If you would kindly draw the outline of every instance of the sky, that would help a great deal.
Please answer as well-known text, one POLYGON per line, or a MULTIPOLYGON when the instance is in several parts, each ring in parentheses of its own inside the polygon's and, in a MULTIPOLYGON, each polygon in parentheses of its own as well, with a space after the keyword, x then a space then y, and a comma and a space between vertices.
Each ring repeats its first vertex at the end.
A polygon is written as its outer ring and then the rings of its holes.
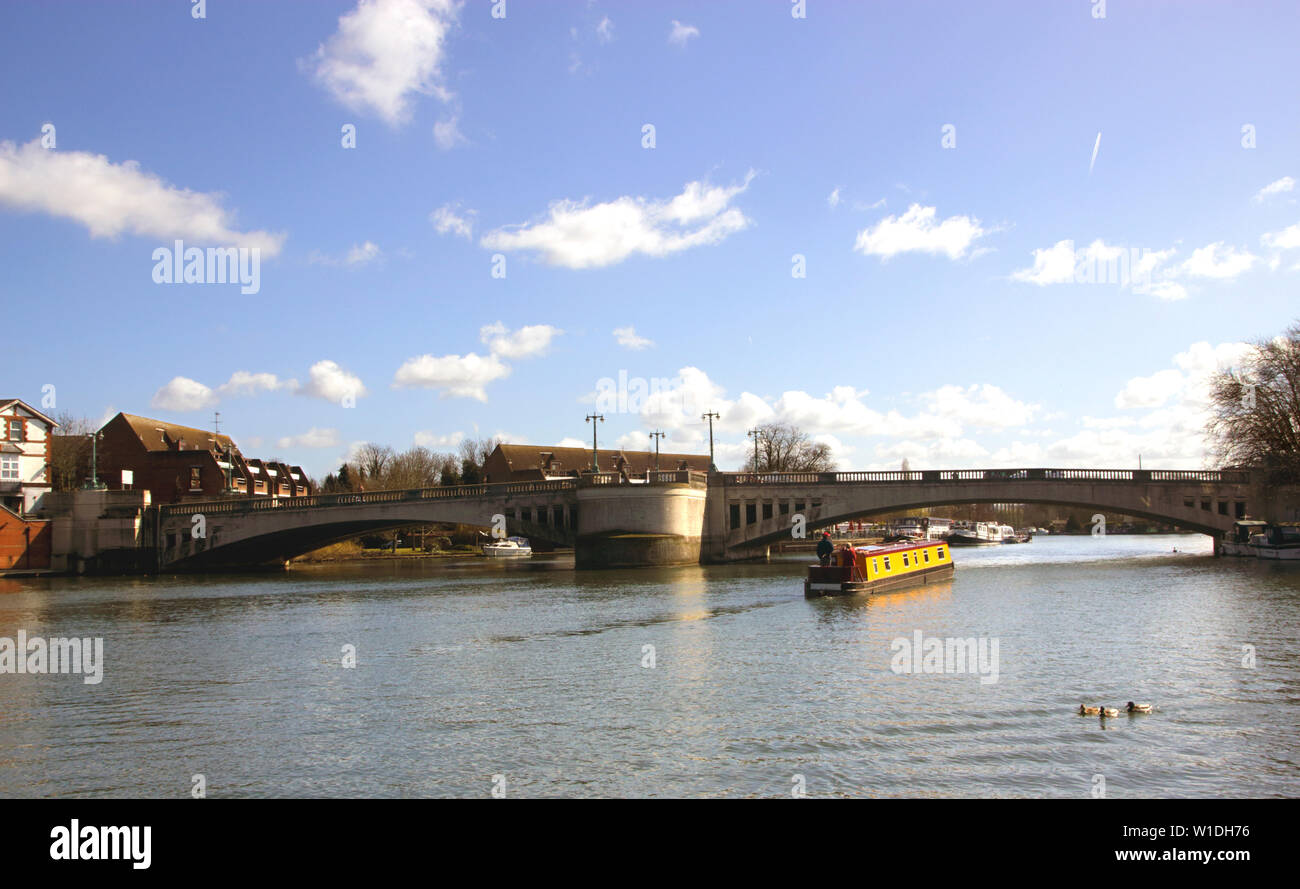
POLYGON ((496 435, 516 443, 589 445, 595 412, 601 447, 652 448, 647 433, 662 429, 664 451, 707 453, 706 411, 714 411, 718 466, 738 469, 756 424, 788 421, 831 447, 839 469, 1102 466, 1192 468, 1209 465, 1204 435, 1206 378, 1300 318, 1300 53, 1300 19, 1291 3, 1140 2, 852 3, 825 0, 681 3, 382 0, 173 3, 9 3, 0 8, 0 287, 10 334, 2 395, 102 423, 119 410, 210 430, 215 412, 246 455, 285 459, 322 478, 364 442, 452 450, 461 439, 496 435))

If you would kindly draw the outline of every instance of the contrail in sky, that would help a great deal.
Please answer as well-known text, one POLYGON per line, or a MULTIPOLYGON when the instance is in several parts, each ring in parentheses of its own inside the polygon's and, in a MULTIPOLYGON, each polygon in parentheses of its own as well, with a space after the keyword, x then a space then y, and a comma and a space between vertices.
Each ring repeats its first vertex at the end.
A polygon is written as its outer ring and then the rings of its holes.
POLYGON ((1095 163, 1101 140, 1101 131, 1099 131, 1096 140, 1090 161, 1089 172, 1091 174, 1095 163))

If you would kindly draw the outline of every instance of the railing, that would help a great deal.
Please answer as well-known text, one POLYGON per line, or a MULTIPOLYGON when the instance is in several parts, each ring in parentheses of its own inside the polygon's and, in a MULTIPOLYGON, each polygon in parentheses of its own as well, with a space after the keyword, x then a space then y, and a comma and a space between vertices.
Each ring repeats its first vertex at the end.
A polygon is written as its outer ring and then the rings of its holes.
POLYGON ((1250 481, 1250 470, 1130 470, 1108 469, 1034 469, 919 470, 903 471, 739 473, 723 473, 723 483, 728 486, 878 483, 918 483, 1025 480, 1040 481, 1115 481, 1145 483, 1152 482, 1200 482, 1246 484, 1250 481))
POLYGON ((247 513, 257 511, 434 500, 442 500, 570 491, 576 487, 576 480, 556 480, 449 486, 427 488, 332 494, 285 498, 257 497, 235 497, 211 501, 197 501, 160 506, 160 513, 164 518, 172 515, 202 513, 206 515, 247 513))

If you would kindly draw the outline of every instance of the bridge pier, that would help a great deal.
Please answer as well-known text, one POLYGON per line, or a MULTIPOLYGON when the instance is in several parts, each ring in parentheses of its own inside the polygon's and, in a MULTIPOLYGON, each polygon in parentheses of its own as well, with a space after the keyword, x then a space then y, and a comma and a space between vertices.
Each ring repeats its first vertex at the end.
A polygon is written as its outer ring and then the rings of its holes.
POLYGON ((622 567, 649 567, 697 564, 701 561, 701 550, 708 491, 702 478, 679 484, 617 484, 617 478, 598 475, 578 488, 577 495, 579 520, 575 545, 575 567, 579 569, 622 567))

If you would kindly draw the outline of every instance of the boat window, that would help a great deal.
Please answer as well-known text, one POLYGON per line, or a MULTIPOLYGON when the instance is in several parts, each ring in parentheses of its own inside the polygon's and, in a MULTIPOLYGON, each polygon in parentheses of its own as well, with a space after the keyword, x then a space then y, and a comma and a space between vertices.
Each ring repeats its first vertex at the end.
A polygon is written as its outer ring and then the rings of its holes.
POLYGON ((937 550, 937 556, 941 561, 944 557, 944 547, 939 547, 937 550))
POLYGON ((924 561, 928 563, 930 560, 929 549, 923 551, 924 555, 924 561))
POLYGON ((909 567, 909 558, 907 553, 904 553, 902 557, 904 567, 909 567))
POLYGON ((890 561, 890 556, 884 556, 884 570, 887 572, 891 570, 890 561))
POLYGON ((878 574, 879 572, 878 560, 874 557, 872 560, 872 574, 878 574))

